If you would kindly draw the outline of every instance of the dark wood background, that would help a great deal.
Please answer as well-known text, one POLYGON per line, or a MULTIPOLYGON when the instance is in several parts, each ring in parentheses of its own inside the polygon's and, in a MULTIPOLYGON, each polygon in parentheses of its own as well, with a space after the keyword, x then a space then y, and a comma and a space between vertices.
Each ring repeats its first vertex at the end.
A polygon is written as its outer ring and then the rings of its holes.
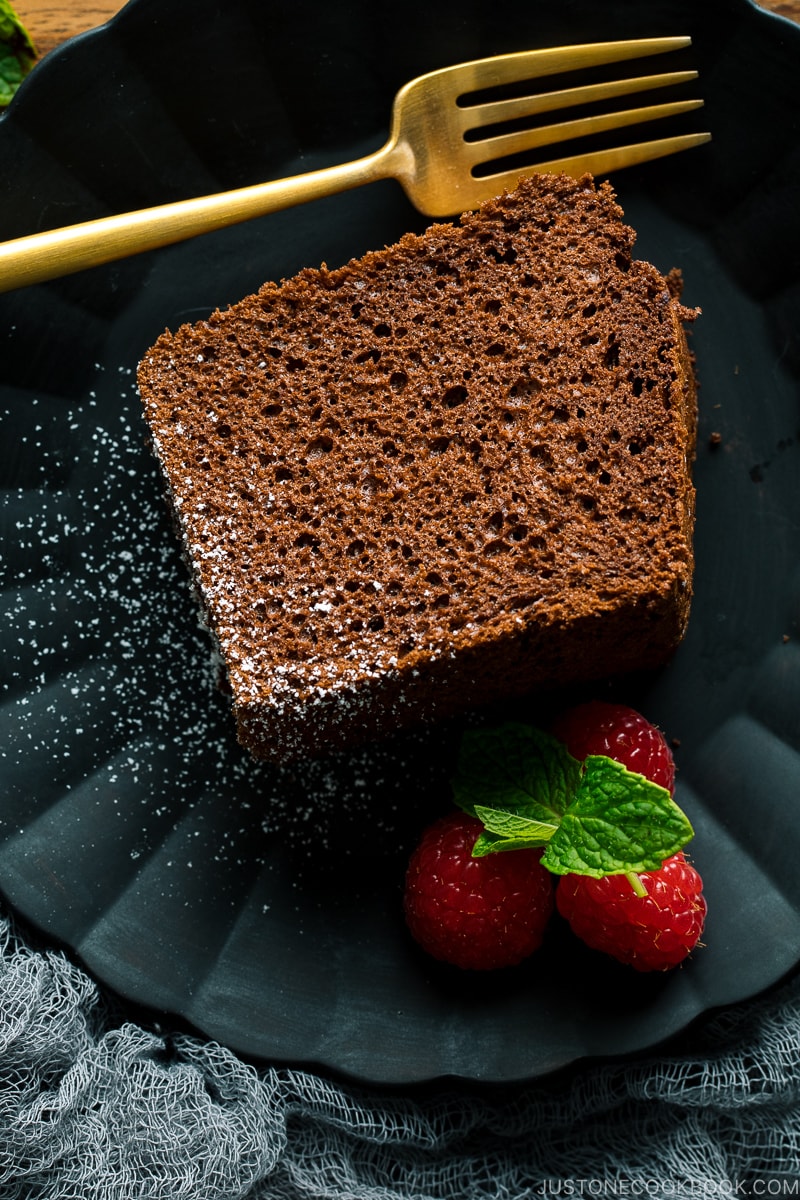
MULTIPOLYGON (((122 0, 12 0, 13 6, 31 34, 40 55, 44 55, 69 37, 87 30, 104 22, 122 7, 122 0)), ((756 0, 763 7, 800 23, 800 0, 756 0)))

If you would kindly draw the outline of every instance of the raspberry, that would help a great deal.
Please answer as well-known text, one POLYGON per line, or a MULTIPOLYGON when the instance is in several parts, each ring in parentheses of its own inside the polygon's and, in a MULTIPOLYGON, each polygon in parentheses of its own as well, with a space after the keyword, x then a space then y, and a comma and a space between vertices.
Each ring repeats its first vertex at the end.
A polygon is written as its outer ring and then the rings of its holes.
POLYGON ((429 826, 411 857, 406 877, 405 902, 406 920, 413 937, 433 957, 465 969, 484 970, 517 964, 540 947, 546 925, 554 910, 554 884, 552 875, 540 864, 541 851, 524 848, 472 858, 472 849, 483 827, 478 819, 456 810, 429 826))
POLYGON ((621 704, 599 701, 590 701, 568 710, 557 719, 551 731, 553 735, 563 742, 572 756, 580 761, 591 755, 605 755, 616 760, 631 770, 674 793, 675 768, 672 753, 661 732, 634 709, 621 704))
MULTIPOLYGON (((557 908, 583 942, 641 971, 665 970, 680 963, 699 942, 706 914, 700 875, 686 860, 682 852, 667 859, 658 870, 638 873, 638 879, 648 895, 639 897, 626 874, 609 875, 601 879, 569 874, 558 881, 557 908)), ((607 755, 674 794, 675 770, 673 756, 661 732, 636 711, 621 704, 593 701, 568 710, 556 722, 551 732, 563 741, 571 755, 581 761, 589 755, 607 755)))
POLYGON ((638 897, 626 875, 611 875, 598 879, 577 875, 566 875, 559 880, 557 891, 557 907, 576 935, 592 948, 604 952, 642 972, 668 969, 680 963, 696 945, 702 932, 706 911, 700 876, 680 852, 666 860, 659 870, 639 873, 639 878, 647 892, 645 897, 638 897))

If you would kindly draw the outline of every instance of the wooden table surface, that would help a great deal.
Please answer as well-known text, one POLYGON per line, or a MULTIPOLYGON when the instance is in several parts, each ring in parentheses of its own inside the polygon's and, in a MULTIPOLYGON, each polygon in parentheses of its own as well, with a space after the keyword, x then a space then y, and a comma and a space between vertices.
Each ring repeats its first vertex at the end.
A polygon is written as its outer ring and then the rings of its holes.
MULTIPOLYGON (((13 6, 31 34, 39 52, 42 56, 68 38, 103 23, 122 7, 121 0, 12 0, 13 6)), ((756 0, 761 6, 800 23, 800 0, 756 0)))

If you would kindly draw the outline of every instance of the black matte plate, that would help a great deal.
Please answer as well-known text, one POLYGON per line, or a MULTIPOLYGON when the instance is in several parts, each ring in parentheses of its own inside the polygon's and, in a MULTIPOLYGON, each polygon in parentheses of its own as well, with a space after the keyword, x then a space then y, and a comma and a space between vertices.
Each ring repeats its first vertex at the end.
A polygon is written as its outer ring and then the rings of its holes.
POLYGON ((667 66, 697 66, 706 108, 678 128, 711 128, 714 142, 679 158, 620 174, 614 181, 644 258, 684 269, 686 302, 704 309, 693 336, 701 383, 696 596, 688 637, 667 670, 620 691, 678 740, 679 800, 697 825, 693 856, 703 872, 710 909, 705 949, 668 977, 642 977, 594 958, 557 927, 541 954, 516 971, 475 980, 432 965, 407 941, 399 908, 404 860, 419 827, 448 805, 447 781, 459 730, 439 727, 366 752, 281 772, 255 767, 236 746, 147 449, 134 386, 135 363, 164 327, 196 318, 304 265, 335 264, 424 226, 395 183, 381 184, 51 284, 0 296, 0 481, 4 491, 2 563, 4 665, 0 887, 11 904, 125 998, 174 1015, 249 1056, 330 1068, 366 1080, 399 1083, 452 1075, 480 1081, 530 1078, 585 1056, 619 1054, 651 1046, 710 1008, 752 995, 782 977, 800 959, 800 481, 798 302, 800 298, 800 30, 740 0, 593 3, 407 3, 399 10, 369 2, 307 8, 281 1, 135 0, 109 25, 62 48, 40 66, 0 123, 0 237, 255 181, 357 156, 382 144, 393 94, 407 78, 452 62, 531 46, 688 32, 695 43, 667 66))

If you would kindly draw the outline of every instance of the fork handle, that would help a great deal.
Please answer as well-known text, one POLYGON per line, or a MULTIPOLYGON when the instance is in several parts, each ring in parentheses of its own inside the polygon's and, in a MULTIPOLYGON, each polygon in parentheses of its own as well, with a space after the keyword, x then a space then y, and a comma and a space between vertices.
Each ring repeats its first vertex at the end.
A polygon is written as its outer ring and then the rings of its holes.
POLYGON ((167 245, 292 206, 356 187, 391 175, 399 147, 390 141, 381 150, 352 162, 329 167, 288 178, 99 219, 20 238, 0 245, 0 292, 46 281, 67 274, 167 245))

